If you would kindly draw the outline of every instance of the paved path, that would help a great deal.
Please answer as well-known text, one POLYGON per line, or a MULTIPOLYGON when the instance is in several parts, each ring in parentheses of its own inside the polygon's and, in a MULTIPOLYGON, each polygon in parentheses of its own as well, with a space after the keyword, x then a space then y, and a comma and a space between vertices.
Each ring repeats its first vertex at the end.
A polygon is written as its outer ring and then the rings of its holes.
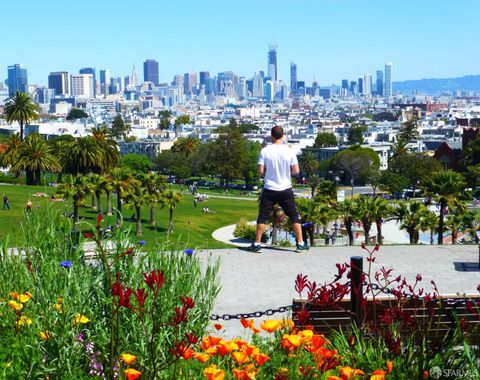
MULTIPOLYGON (((335 264, 349 262, 351 256, 358 255, 365 256, 366 252, 356 245, 355 247, 312 247, 308 253, 296 253, 289 249, 263 249, 261 254, 245 251, 237 248, 216 250, 201 251, 197 253, 204 257, 210 256, 221 260, 220 275, 222 288, 217 298, 214 314, 230 314, 260 311, 290 304, 295 296, 294 283, 297 274, 301 273, 320 283, 331 280, 337 271, 335 264)), ((373 266, 375 271, 383 266, 394 269, 394 273, 404 275, 408 281, 414 281, 417 272, 423 275, 422 285, 431 292, 430 280, 435 280, 442 294, 469 293, 478 294, 476 289, 480 282, 480 271, 474 268, 478 260, 478 246, 456 246, 448 245, 438 246, 420 245, 416 246, 398 245, 396 246, 383 246, 377 254, 377 259, 373 266), (461 271, 463 263, 469 263, 471 271, 461 271)), ((227 327, 226 336, 241 336, 244 330, 238 321, 221 322, 227 327)), ((281 318, 280 313, 271 318, 281 318)), ((263 316, 258 322, 267 318, 263 316)), ((364 266, 368 264, 365 259, 364 266)))

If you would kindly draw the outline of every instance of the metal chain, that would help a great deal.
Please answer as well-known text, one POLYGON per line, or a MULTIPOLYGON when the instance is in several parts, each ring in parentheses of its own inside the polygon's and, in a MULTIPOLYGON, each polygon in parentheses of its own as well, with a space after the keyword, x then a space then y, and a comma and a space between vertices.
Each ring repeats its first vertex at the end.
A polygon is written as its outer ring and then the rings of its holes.
POLYGON ((221 315, 215 314, 211 315, 210 320, 216 321, 219 320, 226 320, 226 321, 234 319, 240 320, 238 319, 258 318, 264 316, 270 316, 277 313, 283 313, 288 311, 292 309, 292 305, 288 305, 286 306, 282 306, 275 309, 268 309, 265 311, 259 311, 247 313, 229 314, 225 314, 221 315))

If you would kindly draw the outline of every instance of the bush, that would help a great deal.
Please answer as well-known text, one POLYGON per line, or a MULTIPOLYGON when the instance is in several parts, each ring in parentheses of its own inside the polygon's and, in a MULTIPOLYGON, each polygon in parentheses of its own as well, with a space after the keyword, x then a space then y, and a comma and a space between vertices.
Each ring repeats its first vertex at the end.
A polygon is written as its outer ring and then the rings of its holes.
POLYGON ((277 241, 277 245, 281 247, 291 247, 292 245, 292 244, 289 240, 285 239, 281 239, 277 241))
POLYGON ((25 182, 24 178, 20 177, 17 177, 10 174, 0 173, 0 183, 18 184, 22 184, 25 182))
MULTIPOLYGON (((237 224, 233 233, 234 237, 242 238, 250 240, 255 241, 256 237, 256 226, 252 224, 249 224, 245 219, 241 219, 237 224)), ((268 236, 266 232, 263 233, 261 241, 266 242, 268 238, 268 236)))

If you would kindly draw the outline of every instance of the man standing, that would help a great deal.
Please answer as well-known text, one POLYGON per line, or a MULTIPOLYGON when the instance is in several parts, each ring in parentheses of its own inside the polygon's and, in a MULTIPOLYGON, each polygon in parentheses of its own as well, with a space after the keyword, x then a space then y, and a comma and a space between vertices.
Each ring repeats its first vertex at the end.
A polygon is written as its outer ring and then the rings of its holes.
POLYGON ((4 194, 3 197, 3 209, 7 209, 10 210, 9 202, 8 198, 6 194, 4 194))
POLYGON ((267 220, 272 213, 275 205, 279 204, 291 221, 297 244, 297 251, 309 250, 308 244, 303 242, 300 220, 300 216, 297 211, 291 181, 291 176, 299 174, 299 168, 297 159, 295 153, 288 146, 283 144, 283 139, 284 135, 283 128, 279 126, 274 126, 271 131, 272 143, 261 150, 258 160, 258 171, 260 176, 265 175, 264 186, 261 194, 259 210, 257 219, 256 236, 255 242, 250 246, 250 250, 257 252, 261 250, 260 242, 265 229, 265 224, 267 220))

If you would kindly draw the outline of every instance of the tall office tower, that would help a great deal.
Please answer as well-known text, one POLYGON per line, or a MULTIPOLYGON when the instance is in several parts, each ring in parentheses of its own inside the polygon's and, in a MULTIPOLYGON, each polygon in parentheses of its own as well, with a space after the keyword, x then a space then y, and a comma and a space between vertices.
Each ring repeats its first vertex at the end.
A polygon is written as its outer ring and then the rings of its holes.
POLYGON ((122 90, 122 79, 121 77, 117 77, 116 82, 117 80, 117 87, 119 92, 123 91, 122 90))
POLYGON ((205 85, 208 78, 210 78, 210 72, 208 71, 201 71, 199 74, 199 84, 201 85, 205 85))
POLYGON ((79 74, 91 74, 93 77, 93 87, 94 89, 93 96, 94 98, 97 94, 97 84, 96 77, 95 68, 82 68, 79 70, 79 74))
POLYGON ((388 102, 392 95, 392 63, 389 62, 385 64, 385 86, 384 95, 388 102))
POLYGON ((71 95, 73 96, 85 98, 92 98, 94 95, 93 74, 72 74, 71 77, 71 95))
POLYGON ((291 94, 294 94, 296 92, 297 88, 297 66, 295 63, 291 62, 290 65, 290 88, 291 94))
POLYGON ((368 74, 364 74, 363 83, 363 93, 368 96, 371 96, 372 88, 372 75, 368 74))
POLYGON ((49 88, 41 87, 36 89, 35 96, 35 100, 40 104, 48 104, 50 103, 52 98, 54 98, 55 92, 55 90, 49 88))
POLYGON ((364 85, 363 78, 359 77, 357 82, 358 94, 363 94, 364 92, 364 85))
POLYGON ((147 82, 151 82, 155 84, 153 85, 158 85, 159 83, 159 69, 158 62, 152 59, 148 59, 144 62, 143 66, 144 72, 144 81, 147 82))
POLYGON ((183 80, 181 75, 177 74, 174 77, 173 82, 172 80, 172 85, 179 87, 177 86, 183 86, 183 80))
POLYGON ((317 81, 315 80, 313 80, 312 85, 311 95, 314 96, 318 96, 320 92, 320 88, 317 81))
POLYGON ((268 80, 265 85, 265 97, 267 102, 272 102, 274 97, 274 89, 273 82, 270 80, 268 80))
POLYGON ((349 81, 347 79, 343 79, 341 83, 341 91, 340 95, 343 97, 344 97, 348 96, 349 88, 349 81))
POLYGON ((130 84, 130 76, 126 75, 125 77, 124 75, 124 89, 125 91, 130 84))
POLYGON ((247 95, 247 88, 246 81, 245 77, 239 77, 239 80, 237 85, 235 85, 235 91, 238 97, 241 98, 245 98, 247 95))
POLYGON ((183 83, 184 87, 184 94, 191 94, 193 93, 193 89, 196 88, 196 87, 198 83, 197 78, 197 74, 196 72, 193 72, 189 73, 185 73, 184 75, 184 79, 183 83))
POLYGON ((70 78, 68 72, 64 71, 59 72, 51 72, 48 78, 48 88, 54 90, 57 97, 61 95, 68 96, 70 93, 70 78))
POLYGON ((23 65, 19 64, 15 64, 8 67, 8 76, 7 83, 9 90, 9 97, 15 96, 16 92, 20 92, 27 93, 28 91, 28 86, 27 69, 23 65))
POLYGON ((269 46, 268 57, 268 75, 272 81, 277 81, 278 79, 277 56, 277 45, 271 45, 269 46))
POLYGON ((377 70, 376 73, 376 86, 377 96, 379 97, 383 97, 384 93, 384 80, 383 71, 381 70, 377 70))
POLYGON ((357 82, 353 81, 350 81, 350 91, 352 95, 357 95, 358 91, 357 93, 358 89, 357 86, 357 82))
POLYGON ((217 81, 216 77, 210 77, 206 79, 205 86, 205 94, 208 95, 213 94, 217 94, 217 81))
POLYGON ((99 73, 100 79, 101 94, 108 95, 109 93, 109 86, 111 82, 110 73, 108 67, 107 69, 102 70, 101 69, 99 73))
POLYGON ((130 84, 131 86, 136 87, 138 84, 138 77, 137 72, 135 67, 135 63, 133 63, 133 66, 130 80, 130 84))
POLYGON ((264 95, 264 90, 263 79, 259 72, 256 72, 252 79, 253 83, 252 96, 255 97, 263 97, 264 95))

